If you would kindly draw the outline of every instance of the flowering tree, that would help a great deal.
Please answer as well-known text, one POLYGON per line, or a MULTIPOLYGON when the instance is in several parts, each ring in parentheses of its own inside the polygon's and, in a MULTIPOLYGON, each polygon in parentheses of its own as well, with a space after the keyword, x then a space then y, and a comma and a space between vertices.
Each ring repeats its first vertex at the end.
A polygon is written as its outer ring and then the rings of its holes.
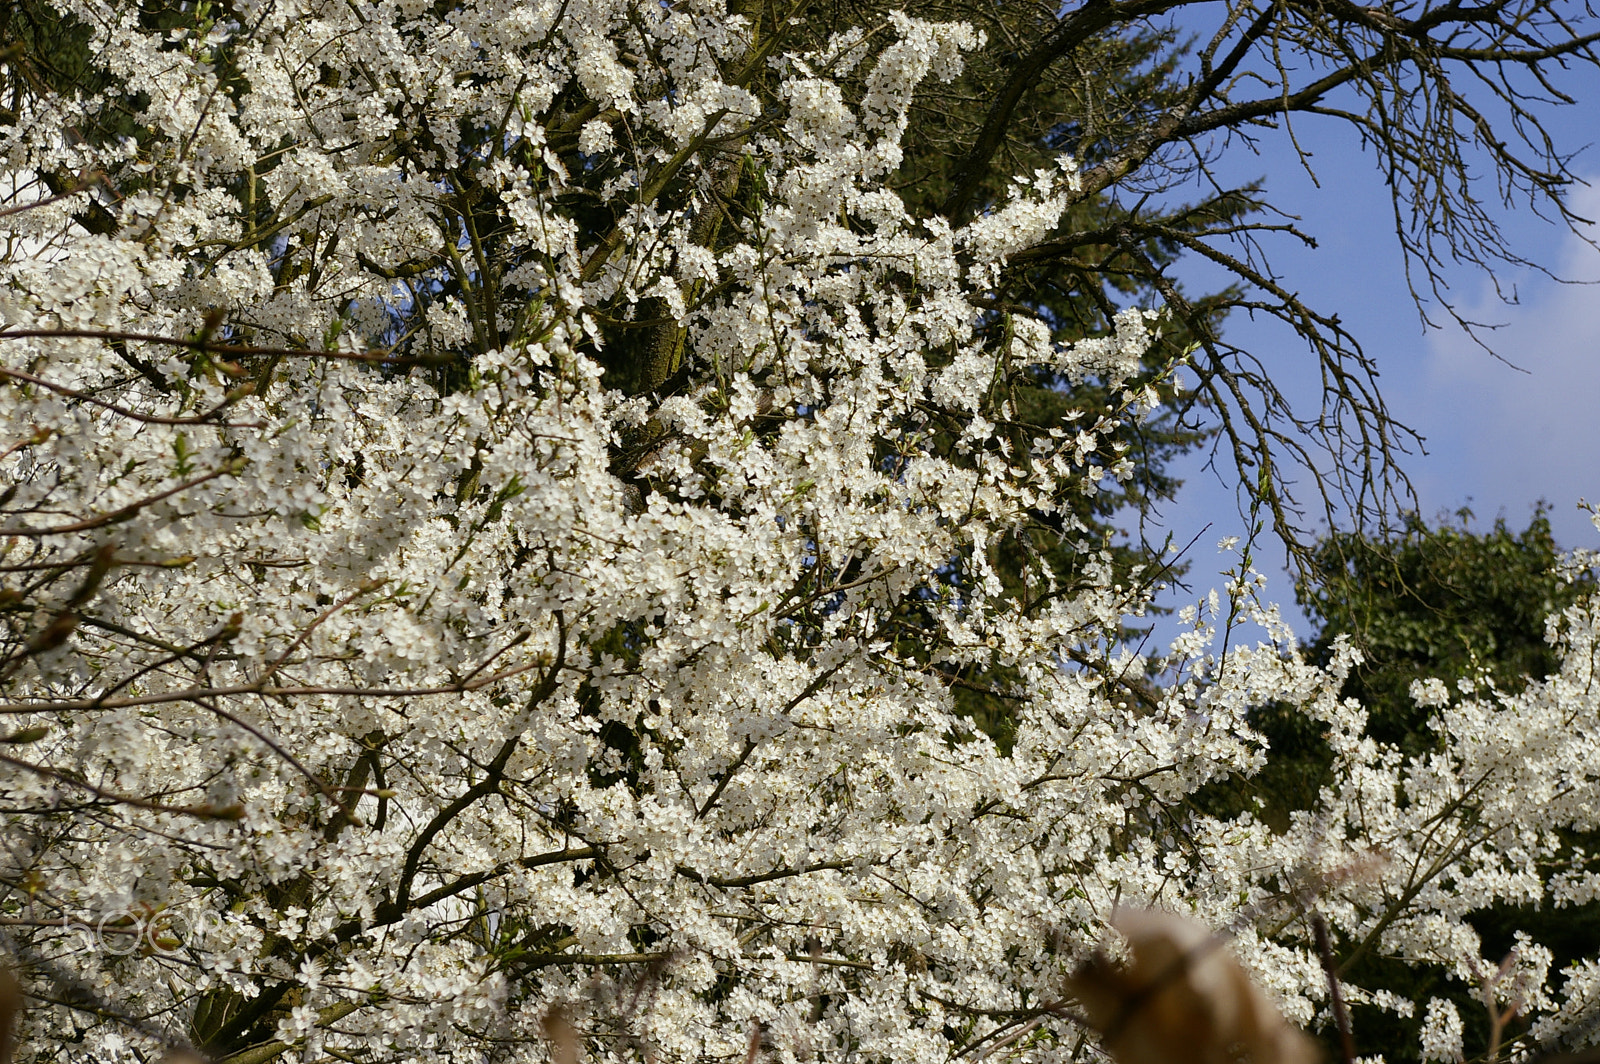
MULTIPOLYGON (((1569 610, 1564 672, 1515 697, 1435 691, 1440 750, 1412 761, 1364 736, 1364 711, 1337 698, 1349 654, 1324 671, 1302 663, 1246 566, 1159 663, 1115 639, 1147 592, 1078 540, 1084 500, 1134 471, 1117 434, 1158 407, 1190 355, 1270 506, 1285 429, 1275 395, 1162 272, 1149 244, 1202 250, 1244 227, 1236 209, 1147 217, 1109 197, 1207 135, 1360 88, 1393 128, 1387 158, 1430 189, 1462 156, 1413 152, 1475 112, 1444 75, 1466 63, 1525 118, 1513 78, 1589 48, 1542 0, 1411 10, 1285 4, 1227 11, 1188 81, 996 182, 1027 88, 1177 3, 1096 2, 1059 16, 1000 81, 981 26, 905 12, 615 0, 126 4, 13 5, 4 150, 3 413, 3 925, 32 995, 23 1055, 121 1061, 188 1044, 216 1060, 544 1060, 555 1027, 603 1058, 923 1061, 1005 1052, 1065 1061, 1084 1046, 1065 977, 1101 942, 1118 903, 1178 906, 1239 937, 1241 958, 1300 1023, 1314 1023, 1329 997, 1310 914, 1323 914, 1347 963, 1377 950, 1469 980, 1490 969, 1465 917, 1498 899, 1588 899, 1598 886, 1558 829, 1594 827, 1593 612, 1569 610), (1283 832, 1188 806, 1200 786, 1264 763, 1248 711, 1275 699, 1327 727, 1337 782, 1283 832), (895 191, 907 158, 937 159, 940 127, 918 104, 985 56, 992 95, 938 205, 895 191), (1102 316, 1064 337, 1042 291, 1074 279, 1102 316), (1095 264, 1115 261, 1165 308, 1118 307, 1095 264), (957 707, 965 689, 1008 706, 1001 743, 957 707), (1019 413, 1018 389, 1046 381, 1067 411, 1048 424, 1019 413), (1303 84, 1271 61, 1293 42, 1331 70, 1303 84), (1198 344, 1154 358, 1157 331, 1181 328, 1198 344)), ((1318 344, 1349 425, 1390 432, 1345 335, 1243 259, 1226 259, 1318 344)), ((1532 942, 1494 985, 1552 1036, 1583 1024, 1600 969, 1551 985, 1532 942)), ((1528 163, 1484 121, 1467 125, 1512 182, 1558 198, 1562 162, 1528 163)), ((1458 1014, 1423 1002, 1425 1051, 1449 1057, 1458 1014)), ((1474 233, 1470 199, 1419 232, 1447 240, 1474 233)), ((1420 1005, 1359 985, 1346 990, 1403 1013, 1420 1005)))

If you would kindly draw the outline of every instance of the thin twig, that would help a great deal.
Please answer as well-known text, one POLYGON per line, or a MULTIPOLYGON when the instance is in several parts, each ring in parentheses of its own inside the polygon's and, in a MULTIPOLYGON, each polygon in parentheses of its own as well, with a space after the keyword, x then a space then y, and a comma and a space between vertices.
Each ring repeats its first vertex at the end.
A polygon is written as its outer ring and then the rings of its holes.
POLYGON ((1355 1057, 1354 1041, 1350 1019, 1343 997, 1337 962, 1332 949, 1330 936, 1325 918, 1318 912, 1312 912, 1311 919, 1317 949, 1325 971, 1330 991, 1330 1004, 1340 1039, 1340 1064, 1353 1064, 1355 1057))

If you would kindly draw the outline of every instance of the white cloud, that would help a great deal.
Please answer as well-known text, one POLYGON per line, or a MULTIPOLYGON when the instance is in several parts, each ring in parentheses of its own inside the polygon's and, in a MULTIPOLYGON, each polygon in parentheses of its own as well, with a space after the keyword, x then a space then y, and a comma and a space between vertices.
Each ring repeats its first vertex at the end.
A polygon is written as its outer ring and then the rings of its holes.
MULTIPOLYGON (((1581 496, 1600 501, 1600 284, 1561 284, 1530 271, 1517 279, 1521 303, 1509 307, 1499 302, 1486 282, 1480 298, 1461 308, 1466 317, 1505 323, 1489 341, 1506 362, 1499 361, 1456 329, 1432 333, 1427 340, 1425 371, 1414 378, 1418 391, 1408 396, 1389 395, 1395 413, 1428 437, 1429 458, 1411 464, 1424 511, 1470 503, 1483 519, 1502 513, 1516 526, 1540 498, 1552 504, 1558 540, 1565 546, 1593 546, 1593 529, 1574 506, 1581 496)), ((1600 252, 1575 235, 1567 236, 1552 271, 1565 278, 1600 280, 1600 252)), ((1577 214, 1600 218, 1600 189, 1589 187, 1573 197, 1577 214)))

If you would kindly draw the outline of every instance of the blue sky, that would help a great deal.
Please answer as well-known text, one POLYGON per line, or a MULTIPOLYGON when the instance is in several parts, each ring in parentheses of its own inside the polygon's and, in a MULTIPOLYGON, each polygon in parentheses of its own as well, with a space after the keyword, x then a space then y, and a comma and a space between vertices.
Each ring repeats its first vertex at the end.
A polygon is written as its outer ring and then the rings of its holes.
MULTIPOLYGON (((1518 295, 1515 306, 1499 302, 1492 279, 1476 266, 1455 267, 1448 275, 1454 298, 1467 317, 1501 323, 1491 342, 1505 362, 1487 353, 1457 328, 1426 329, 1408 292, 1389 197, 1373 156, 1341 125, 1307 116, 1295 122, 1296 139, 1310 152, 1320 188, 1298 164, 1284 132, 1263 135, 1260 156, 1234 151, 1220 162, 1226 178, 1265 177, 1269 200, 1319 240, 1315 251, 1286 240, 1266 244, 1273 264, 1287 286, 1320 311, 1338 313, 1381 368, 1380 386, 1394 416, 1424 436, 1426 450, 1404 461, 1425 517, 1469 505, 1482 528, 1502 514, 1517 531, 1525 527, 1540 499, 1549 503, 1557 540, 1564 548, 1600 546, 1600 535, 1576 504, 1582 498, 1600 502, 1600 285, 1560 284, 1531 270, 1500 270, 1498 282, 1518 295)), ((1204 456, 1193 456, 1182 464, 1187 483, 1162 520, 1181 544, 1209 522, 1211 528, 1191 549, 1190 581, 1197 595, 1221 581, 1215 574, 1233 562, 1214 548, 1219 539, 1246 532, 1234 483, 1203 469, 1204 456)), ((1548 225, 1525 211, 1505 211, 1499 217, 1513 250, 1573 281, 1600 281, 1600 253, 1562 227, 1548 225)), ((1257 352, 1290 394, 1315 395, 1314 357, 1285 327, 1236 315, 1225 325, 1230 339, 1257 352)), ((1553 111, 1549 127, 1565 150, 1578 150, 1600 134, 1600 73, 1584 70, 1562 84, 1581 103, 1553 111)), ((1294 607, 1291 580, 1281 567, 1282 547, 1272 540, 1258 554, 1258 568, 1269 576, 1268 598, 1280 602, 1302 638, 1310 627, 1294 607)), ((1598 184, 1573 191, 1578 213, 1600 221, 1600 146, 1581 152, 1575 168, 1598 184)), ((1224 284, 1221 273, 1190 262, 1180 271, 1186 285, 1198 293, 1224 284)), ((1158 626, 1159 636, 1175 630, 1168 621, 1158 626)), ((1492 176, 1482 192, 1494 198, 1492 176)))

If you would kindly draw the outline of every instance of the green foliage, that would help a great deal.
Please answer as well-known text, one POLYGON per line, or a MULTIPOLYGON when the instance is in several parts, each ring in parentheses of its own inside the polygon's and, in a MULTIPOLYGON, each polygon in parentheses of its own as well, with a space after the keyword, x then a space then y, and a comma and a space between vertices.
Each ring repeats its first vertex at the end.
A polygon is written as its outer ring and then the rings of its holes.
MULTIPOLYGON (((1338 639, 1347 639, 1363 656, 1347 679, 1341 694, 1359 700, 1369 713, 1369 734, 1413 757, 1430 750, 1437 740, 1426 724, 1431 711, 1416 707, 1409 694, 1412 683, 1436 677, 1453 687, 1460 681, 1487 682, 1509 694, 1556 669, 1559 658, 1545 637, 1545 618, 1575 601, 1588 587, 1567 582, 1554 571, 1560 556, 1542 507, 1522 533, 1512 533, 1502 517, 1485 533, 1470 528, 1471 512, 1463 509, 1434 527, 1412 512, 1394 536, 1372 537, 1353 532, 1335 532, 1318 541, 1312 552, 1315 569, 1297 583, 1296 598, 1318 629, 1305 653, 1315 664, 1329 665, 1338 639)), ((1294 706, 1268 705, 1254 711, 1253 723, 1267 741, 1269 765, 1250 780, 1230 780, 1208 791, 1209 809, 1218 812, 1253 811, 1276 830, 1284 830, 1293 811, 1310 808, 1326 779, 1330 756, 1317 726, 1294 706)))
POLYGON ((1513 534, 1502 517, 1482 534, 1470 529, 1471 512, 1464 509, 1431 529, 1417 514, 1408 515, 1399 534, 1377 540, 1352 533, 1335 533, 1320 541, 1314 553, 1319 575, 1297 584, 1297 599, 1320 629, 1309 650, 1311 658, 1325 664, 1338 637, 1347 637, 1363 656, 1343 691, 1369 708, 1373 736, 1416 754, 1432 744, 1425 727, 1428 712, 1414 708, 1408 692, 1414 681, 1436 677, 1453 686, 1460 680, 1483 681, 1510 693, 1556 669, 1558 658, 1545 637, 1545 618, 1577 600, 1586 586, 1565 581, 1553 571, 1559 557, 1546 512, 1540 508, 1525 531, 1513 534))

